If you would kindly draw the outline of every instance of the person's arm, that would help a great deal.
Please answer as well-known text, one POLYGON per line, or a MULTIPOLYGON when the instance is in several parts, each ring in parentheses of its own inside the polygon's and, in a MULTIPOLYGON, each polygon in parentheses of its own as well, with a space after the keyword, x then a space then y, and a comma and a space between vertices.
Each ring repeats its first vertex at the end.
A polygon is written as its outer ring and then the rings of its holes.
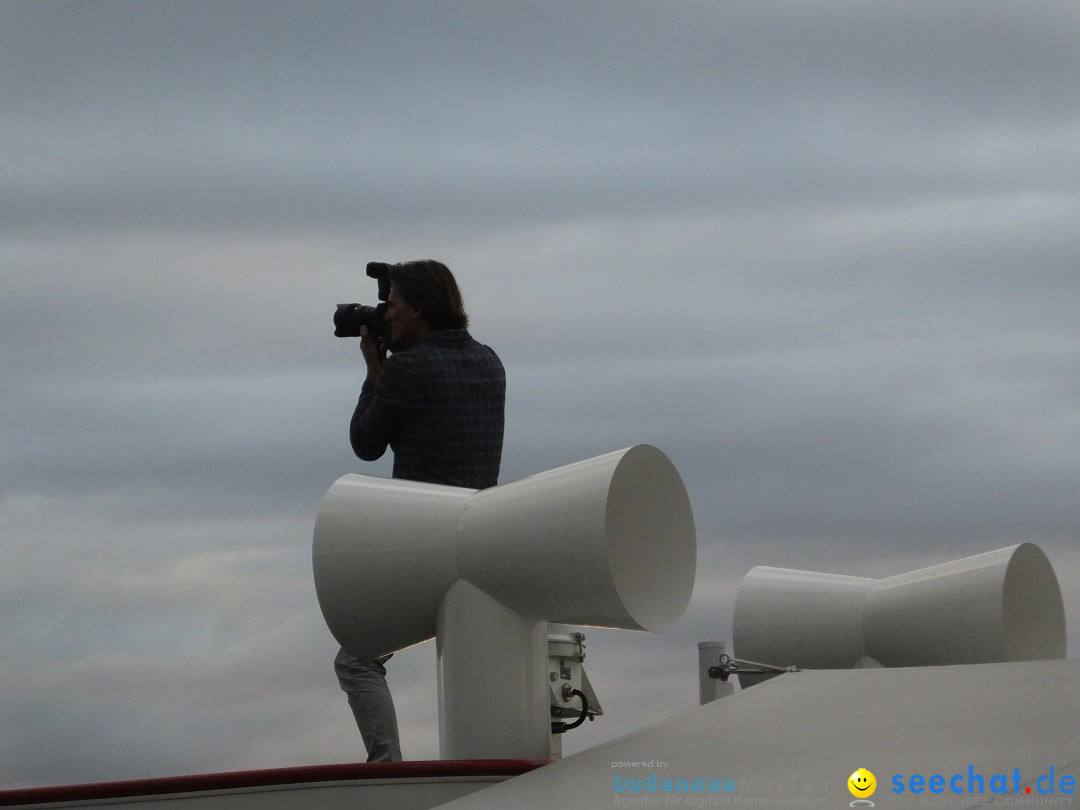
POLYGON ((367 373, 358 402, 350 423, 350 442, 355 454, 363 460, 372 461, 379 459, 385 452, 395 432, 399 416, 395 381, 397 377, 392 373, 384 374, 385 356, 381 354, 365 328, 361 329, 361 346, 367 366, 367 373))
POLYGON ((386 350, 380 348, 366 326, 360 326, 360 346, 365 361, 367 372, 366 380, 373 381, 380 375, 382 367, 386 360, 386 350))

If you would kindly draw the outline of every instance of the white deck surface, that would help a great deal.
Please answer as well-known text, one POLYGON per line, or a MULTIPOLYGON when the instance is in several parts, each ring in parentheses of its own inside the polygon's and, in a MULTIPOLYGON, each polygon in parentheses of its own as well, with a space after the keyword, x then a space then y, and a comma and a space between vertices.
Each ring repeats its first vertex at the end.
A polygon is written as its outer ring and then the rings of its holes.
POLYGON ((1080 660, 1049 661, 923 668, 810 671, 786 674, 680 717, 600 746, 441 806, 447 810, 511 808, 704 807, 848 807, 853 800, 846 781, 857 768, 868 768, 879 783, 870 799, 876 807, 1080 806, 1080 786, 1067 794, 1061 789, 1080 782, 1080 660), (920 774, 928 781, 921 794, 913 793, 908 785, 911 774, 920 774), (943 792, 930 793, 930 777, 943 776, 943 792), (1003 795, 994 795, 992 779, 996 774, 1007 787, 1003 795), (894 793, 893 776, 903 777, 904 793, 894 793), (983 794, 967 792, 979 784, 971 775, 983 776, 983 794), (702 785, 702 791, 678 790, 680 778, 689 786, 702 785), (948 781, 958 773, 962 778, 952 782, 964 792, 953 793, 948 781), (1039 792, 1049 786, 1053 768, 1053 793, 1039 792), (643 780, 637 793, 629 779, 643 780), (674 780, 671 789, 663 791, 664 779, 674 780), (615 776, 627 783, 619 792, 615 776))

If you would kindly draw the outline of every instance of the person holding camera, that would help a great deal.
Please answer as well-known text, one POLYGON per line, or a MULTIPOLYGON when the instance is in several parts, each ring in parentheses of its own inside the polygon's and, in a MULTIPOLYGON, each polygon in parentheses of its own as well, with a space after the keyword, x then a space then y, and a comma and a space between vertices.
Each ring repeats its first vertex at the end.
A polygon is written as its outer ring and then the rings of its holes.
MULTIPOLYGON (((471 338, 459 286, 450 270, 441 262, 426 260, 393 265, 369 263, 367 275, 378 278, 385 307, 373 308, 345 305, 368 312, 369 317, 358 329, 367 374, 350 425, 350 442, 356 455, 367 462, 379 459, 389 447, 394 453, 393 477, 473 489, 495 486, 500 469, 504 427, 505 371, 495 351, 471 338)), ((385 678, 386 657, 371 661, 360 660, 342 647, 335 659, 335 672, 347 697, 368 753, 368 762, 402 760, 395 709, 385 678)))

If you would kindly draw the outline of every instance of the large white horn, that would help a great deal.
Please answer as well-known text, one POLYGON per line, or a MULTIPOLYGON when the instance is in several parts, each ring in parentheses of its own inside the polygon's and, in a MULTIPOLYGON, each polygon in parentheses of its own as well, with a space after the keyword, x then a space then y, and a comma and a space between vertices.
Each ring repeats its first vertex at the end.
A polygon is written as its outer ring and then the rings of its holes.
POLYGON ((313 543, 313 565, 317 596, 329 629, 341 644, 360 657, 377 657, 435 636, 438 606, 452 583, 463 579, 525 618, 548 621, 654 631, 670 626, 686 611, 695 578, 696 548, 692 511, 682 481, 668 458, 655 447, 640 445, 482 491, 355 475, 344 475, 328 490, 316 520, 313 543))
POLYGON ((341 644, 360 658, 373 658, 436 636, 441 750, 443 758, 546 757, 550 749, 546 627, 551 622, 658 631, 680 619, 689 602, 696 569, 696 540, 689 500, 677 471, 664 454, 652 446, 641 445, 482 491, 352 475, 339 479, 326 495, 314 529, 313 564, 317 596, 329 629, 341 644))

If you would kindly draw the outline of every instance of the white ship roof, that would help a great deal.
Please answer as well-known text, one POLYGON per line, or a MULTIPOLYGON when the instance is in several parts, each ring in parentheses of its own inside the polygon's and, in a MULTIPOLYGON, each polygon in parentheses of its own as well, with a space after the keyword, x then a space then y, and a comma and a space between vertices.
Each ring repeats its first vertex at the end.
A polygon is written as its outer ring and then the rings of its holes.
POLYGON ((1080 660, 1045 661, 937 667, 796 672, 784 675, 672 719, 441 806, 447 810, 594 808, 621 806, 792 806, 848 807, 852 799, 846 779, 860 767, 872 771, 879 785, 870 799, 877 807, 943 805, 955 807, 1027 803, 1054 798, 1060 806, 1080 806, 1080 786, 1071 794, 1061 791, 1061 781, 1080 783, 1080 660), (912 793, 910 776, 944 776, 942 793, 912 793), (991 792, 991 778, 1004 775, 1008 790, 1000 800, 991 792), (983 794, 968 792, 969 777, 982 775, 983 794), (629 779, 649 780, 658 777, 655 791, 644 780, 639 791, 631 791, 629 779), (703 779, 703 791, 675 790, 683 779, 690 788, 703 779), (959 773, 962 794, 951 791, 948 781, 959 773), (904 793, 894 793, 894 776, 901 776, 904 793), (1041 792, 1047 785, 1052 768, 1054 792, 1041 792), (664 778, 673 780, 672 790, 660 790, 664 778), (617 791, 616 776, 628 785, 617 791))

